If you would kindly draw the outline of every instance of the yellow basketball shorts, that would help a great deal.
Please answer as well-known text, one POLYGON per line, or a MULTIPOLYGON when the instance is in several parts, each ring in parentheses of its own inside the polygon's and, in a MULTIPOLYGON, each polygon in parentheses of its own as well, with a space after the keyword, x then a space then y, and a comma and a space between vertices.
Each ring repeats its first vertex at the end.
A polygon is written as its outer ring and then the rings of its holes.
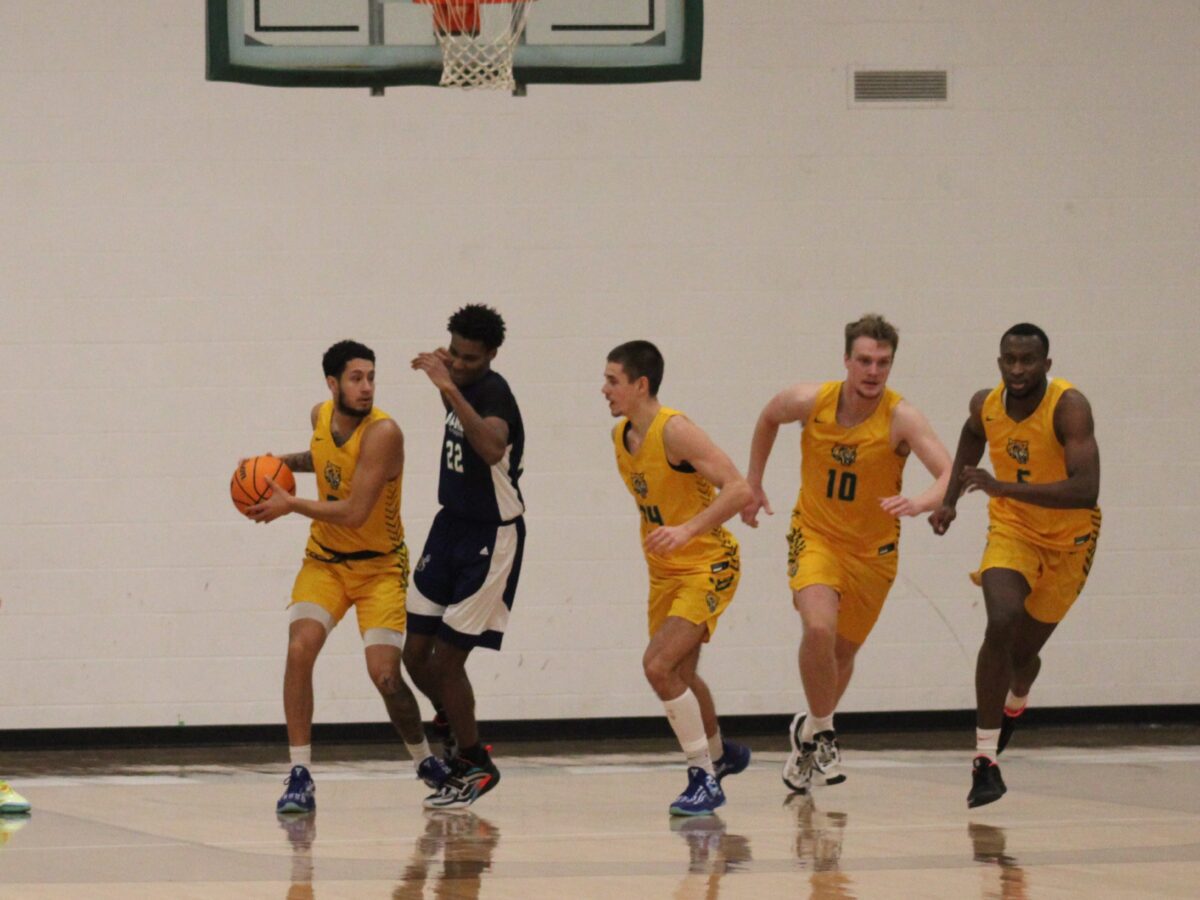
POLYGON ((648 632, 652 638, 669 616, 676 616, 693 623, 706 625, 707 631, 704 640, 709 641, 716 629, 717 621, 733 599, 740 579, 740 557, 735 556, 711 563, 708 567, 681 574, 650 571, 650 586, 648 610, 648 632))
POLYGON ((837 634, 855 644, 861 645, 874 627, 896 576, 898 567, 898 550, 895 544, 880 549, 876 556, 863 556, 836 549, 832 543, 812 531, 802 531, 798 516, 793 514, 792 527, 788 534, 788 566, 789 586, 795 592, 814 585, 828 586, 839 594, 837 634))
POLYGON ((399 551, 384 558, 359 561, 328 562, 306 557, 295 580, 290 603, 313 603, 328 612, 336 625, 351 607, 355 608, 360 634, 378 628, 404 633, 406 629, 406 598, 409 572, 407 548, 402 545, 399 551))
POLYGON ((1100 518, 1096 516, 1091 534, 1080 537, 1080 543, 1070 549, 1049 548, 1037 545, 1003 525, 989 525, 987 541, 980 568, 969 576, 976 585, 981 585, 983 571, 994 568, 1010 569, 1022 573, 1030 588, 1030 592, 1025 601, 1025 608, 1031 617, 1046 624, 1056 624, 1062 620, 1082 591, 1092 567, 1100 528, 1100 518))

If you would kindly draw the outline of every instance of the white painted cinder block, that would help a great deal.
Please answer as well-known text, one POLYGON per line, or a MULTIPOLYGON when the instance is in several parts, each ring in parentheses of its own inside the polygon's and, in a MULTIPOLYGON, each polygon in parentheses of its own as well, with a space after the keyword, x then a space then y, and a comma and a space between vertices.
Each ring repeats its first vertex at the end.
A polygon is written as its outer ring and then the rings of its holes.
MULTIPOLYGON (((287 600, 307 529, 299 519, 256 528, 233 511, 225 487, 239 455, 304 449, 310 407, 326 396, 318 359, 340 337, 364 339, 379 355, 379 405, 396 416, 407 437, 403 517, 415 560, 435 509, 441 409, 434 390, 408 367, 414 353, 445 343, 445 318, 463 302, 490 301, 505 313, 511 334, 496 363, 520 398, 527 425, 528 556, 504 652, 471 660, 482 718, 658 715, 662 710, 641 675, 647 583, 633 506, 616 475, 600 384, 606 351, 635 336, 656 340, 668 358, 662 400, 687 411, 744 468, 757 410, 786 383, 839 377, 842 324, 867 310, 885 313, 902 331, 893 385, 923 410, 952 450, 972 391, 995 384, 998 334, 1017 320, 1035 320, 1051 333, 1055 373, 1076 381, 1093 402, 1102 457, 1104 530, 1089 588, 1046 649, 1039 705, 1197 703, 1200 560, 1190 526, 1200 505, 1200 426, 1191 411, 1200 382, 1194 335, 1200 325, 1196 156, 1199 13, 1194 4, 982 4, 854 1, 837 4, 708 4, 703 82, 623 87, 533 87, 524 100, 401 88, 370 102, 362 91, 275 90, 203 82, 203 18, 159 4, 72 8, 24 3, 0 8, 8 77, 0 167, 6 214, 0 218, 0 418, 8 424, 0 510, 0 681, 22 687, 0 696, 0 728, 278 723, 287 600), (853 108, 846 92, 854 67, 948 68, 952 100, 943 108, 853 108), (54 35, 54 66, 44 65, 45 35, 54 35)), ((965 577, 979 562, 986 522, 983 497, 966 498, 952 533, 938 540, 923 521, 905 522, 899 578, 842 706, 846 712, 970 707, 973 661, 985 621, 981 594, 965 577)), ((732 525, 743 546, 743 586, 702 660, 722 714, 785 713, 802 704, 795 658, 800 628, 785 585, 784 536, 797 485, 798 430, 783 431, 765 481, 777 513, 756 531, 732 525)), ((335 631, 317 671, 319 722, 383 719, 352 620, 335 631)), ((916 460, 905 474, 910 493, 929 483, 916 460)))

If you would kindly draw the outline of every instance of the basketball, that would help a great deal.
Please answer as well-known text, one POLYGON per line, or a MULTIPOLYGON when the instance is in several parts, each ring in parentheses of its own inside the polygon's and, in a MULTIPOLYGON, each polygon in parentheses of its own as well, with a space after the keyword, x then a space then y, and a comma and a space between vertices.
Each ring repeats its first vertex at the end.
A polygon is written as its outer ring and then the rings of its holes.
POLYGON ((255 505, 270 496, 272 492, 265 478, 269 477, 290 493, 294 494, 296 485, 294 475, 281 459, 268 455, 247 458, 235 470, 230 483, 231 500, 241 513, 245 514, 247 508, 255 505))

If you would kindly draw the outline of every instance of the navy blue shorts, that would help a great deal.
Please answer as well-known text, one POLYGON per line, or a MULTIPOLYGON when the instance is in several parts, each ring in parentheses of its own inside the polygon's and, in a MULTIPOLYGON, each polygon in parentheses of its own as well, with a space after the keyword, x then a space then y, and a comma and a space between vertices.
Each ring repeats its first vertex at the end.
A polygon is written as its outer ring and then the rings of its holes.
POLYGON ((456 646, 468 649, 478 646, 499 650, 505 632, 520 573, 526 534, 523 517, 504 524, 479 523, 457 517, 443 509, 435 516, 423 550, 413 572, 413 587, 407 598, 408 629, 413 634, 435 635, 456 646))

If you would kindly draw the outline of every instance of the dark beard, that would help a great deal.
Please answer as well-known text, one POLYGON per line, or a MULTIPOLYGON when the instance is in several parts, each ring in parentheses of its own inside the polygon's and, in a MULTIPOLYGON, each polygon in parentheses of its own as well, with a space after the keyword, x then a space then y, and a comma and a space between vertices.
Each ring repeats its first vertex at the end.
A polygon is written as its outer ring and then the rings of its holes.
POLYGON ((357 419, 363 419, 369 415, 371 411, 370 407, 366 411, 350 408, 344 404, 339 393, 339 395, 335 402, 336 409, 340 414, 357 419))

